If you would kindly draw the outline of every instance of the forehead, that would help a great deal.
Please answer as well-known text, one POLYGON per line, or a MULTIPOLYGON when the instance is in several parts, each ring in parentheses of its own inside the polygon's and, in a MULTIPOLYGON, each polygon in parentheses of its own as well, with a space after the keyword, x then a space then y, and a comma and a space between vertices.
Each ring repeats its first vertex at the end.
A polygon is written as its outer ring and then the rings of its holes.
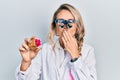
POLYGON ((57 15, 57 19, 66 19, 64 20, 74 19, 74 16, 67 10, 61 10, 57 15))

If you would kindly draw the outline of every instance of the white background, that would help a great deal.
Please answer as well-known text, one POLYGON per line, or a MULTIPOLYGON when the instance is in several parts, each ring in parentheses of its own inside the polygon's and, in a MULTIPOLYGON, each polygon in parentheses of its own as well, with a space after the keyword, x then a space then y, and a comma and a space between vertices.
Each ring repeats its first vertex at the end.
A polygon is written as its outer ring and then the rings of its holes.
POLYGON ((30 37, 34 35, 42 39, 43 44, 44 43, 46 39, 46 35, 49 29, 53 14, 58 7, 61 3, 69 3, 76 7, 80 12, 83 18, 86 30, 86 33, 85 42, 91 45, 95 48, 95 53, 97 64, 97 66, 98 80, 120 80, 120 52, 120 5, 120 1, 118 0, 0 0, 0 80, 15 80, 15 75, 14 77, 16 67, 18 66, 21 60, 21 57, 19 53, 18 49, 21 45, 22 42, 25 37, 30 37))

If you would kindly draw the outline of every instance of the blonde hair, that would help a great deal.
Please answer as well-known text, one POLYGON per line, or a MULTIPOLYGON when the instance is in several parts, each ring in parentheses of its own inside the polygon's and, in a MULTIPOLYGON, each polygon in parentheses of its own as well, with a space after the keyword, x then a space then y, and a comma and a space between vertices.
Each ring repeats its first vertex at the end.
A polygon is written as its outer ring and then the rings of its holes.
POLYGON ((75 35, 76 41, 77 39, 78 49, 81 54, 81 51, 84 39, 85 31, 84 26, 81 15, 80 14, 78 10, 71 5, 69 4, 64 4, 60 5, 60 6, 56 11, 53 16, 51 25, 50 30, 47 37, 48 39, 48 43, 49 41, 52 45, 53 43, 53 47, 55 43, 54 38, 54 36, 57 35, 56 32, 56 26, 54 22, 54 21, 57 17, 57 14, 62 10, 67 10, 73 15, 76 22, 77 27, 75 35))

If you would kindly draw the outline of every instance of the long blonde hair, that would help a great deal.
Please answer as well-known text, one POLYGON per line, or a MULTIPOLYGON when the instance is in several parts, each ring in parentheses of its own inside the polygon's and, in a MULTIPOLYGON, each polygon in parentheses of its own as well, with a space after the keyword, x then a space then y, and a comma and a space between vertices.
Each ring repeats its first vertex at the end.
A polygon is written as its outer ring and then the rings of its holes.
POLYGON ((85 31, 84 26, 81 15, 80 14, 78 10, 71 5, 69 4, 63 4, 61 5, 60 6, 56 11, 53 16, 51 25, 50 30, 47 37, 49 42, 54 45, 55 44, 54 37, 56 34, 56 26, 54 22, 54 21, 56 18, 58 13, 62 10, 68 10, 74 17, 76 19, 74 20, 78 22, 76 22, 77 27, 75 35, 76 41, 77 39, 78 49, 81 54, 81 51, 84 39, 85 31))

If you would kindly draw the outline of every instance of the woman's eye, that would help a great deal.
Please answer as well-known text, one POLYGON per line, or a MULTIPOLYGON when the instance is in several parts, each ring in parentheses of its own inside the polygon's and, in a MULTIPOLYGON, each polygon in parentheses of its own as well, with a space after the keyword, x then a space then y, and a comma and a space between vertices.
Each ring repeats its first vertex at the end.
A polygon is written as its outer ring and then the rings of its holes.
POLYGON ((58 24, 60 28, 64 28, 64 23, 60 23, 58 24))
POLYGON ((59 26, 60 28, 64 28, 64 26, 60 25, 59 26))
POLYGON ((69 23, 67 26, 68 28, 72 28, 72 24, 69 23))

